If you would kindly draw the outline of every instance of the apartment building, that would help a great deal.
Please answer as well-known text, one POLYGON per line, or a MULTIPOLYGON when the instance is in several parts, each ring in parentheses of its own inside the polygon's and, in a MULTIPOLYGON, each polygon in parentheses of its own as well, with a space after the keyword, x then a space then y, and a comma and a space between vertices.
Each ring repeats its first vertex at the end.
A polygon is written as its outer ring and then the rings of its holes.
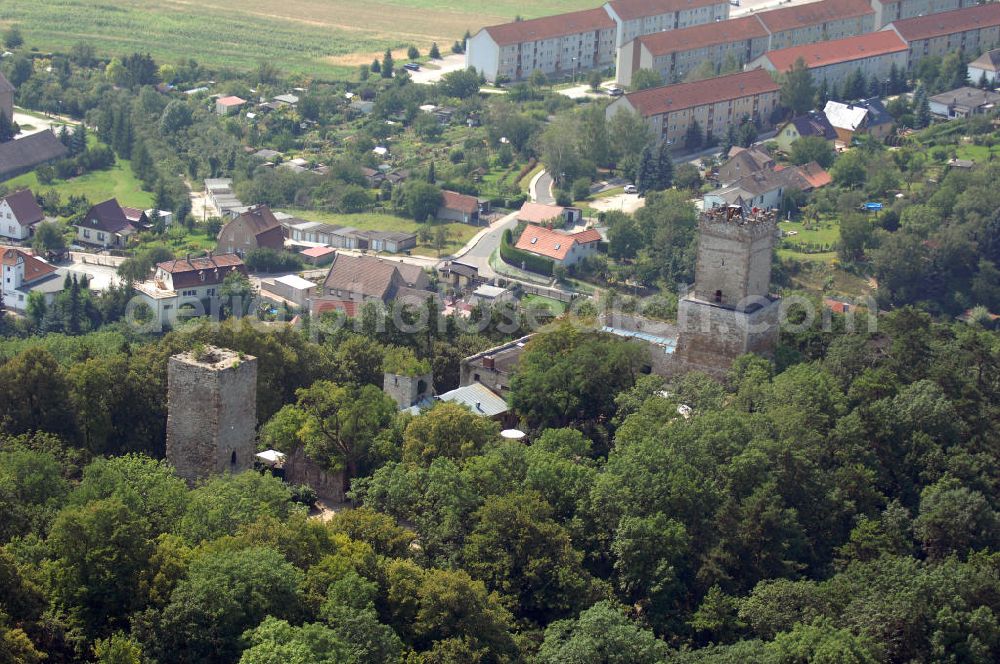
POLYGON ((774 50, 826 40, 844 38, 875 31, 875 12, 867 0, 821 0, 816 2, 788 7, 762 12, 756 15, 770 35, 768 50, 774 50))
POLYGON ((535 19, 518 21, 482 28, 466 42, 466 66, 476 69, 489 81, 526 79, 536 69, 550 76, 571 76, 577 73, 614 66, 618 48, 641 35, 684 28, 726 19, 729 14, 729 0, 612 0, 601 7, 535 19))
POLYGON ((977 5, 977 0, 871 0, 871 5, 875 12, 875 23, 877 30, 892 22, 897 20, 930 15, 970 7, 977 5))
POLYGON ((641 36, 626 43, 619 51, 616 79, 619 85, 630 87, 634 73, 640 69, 656 70, 666 82, 679 82, 704 62, 711 62, 718 71, 725 67, 740 68, 766 51, 770 36, 756 15, 641 36))
POLYGON ((952 52, 962 51, 975 56, 1000 44, 1000 3, 991 3, 932 15, 898 20, 884 27, 882 31, 894 31, 908 44, 908 66, 912 67, 922 59, 931 56, 943 56, 952 52))
POLYGON ((609 119, 619 112, 636 112, 646 120, 658 139, 680 148, 690 126, 696 121, 708 140, 725 135, 730 126, 737 126, 747 118, 762 126, 769 126, 772 113, 778 105, 780 87, 767 70, 758 69, 696 82, 662 86, 624 95, 609 105, 605 113, 609 119))
POLYGON ((811 73, 814 83, 819 86, 824 80, 830 90, 838 90, 853 72, 860 70, 867 80, 874 78, 880 81, 887 81, 893 64, 900 71, 904 71, 907 65, 908 47, 901 37, 890 31, 882 31, 857 36, 776 50, 764 54, 747 65, 748 69, 761 67, 766 70, 781 73, 789 71, 798 60, 802 59, 811 73))
POLYGON ((615 23, 601 7, 593 9, 486 27, 468 39, 466 46, 466 67, 476 68, 488 81, 525 79, 536 69, 549 76, 572 75, 579 72, 612 67, 615 60, 615 23))

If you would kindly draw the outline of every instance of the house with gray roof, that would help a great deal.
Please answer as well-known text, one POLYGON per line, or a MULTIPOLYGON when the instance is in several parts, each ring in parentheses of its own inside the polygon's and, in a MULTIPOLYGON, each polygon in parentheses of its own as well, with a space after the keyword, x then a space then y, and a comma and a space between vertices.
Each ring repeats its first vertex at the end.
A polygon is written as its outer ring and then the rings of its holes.
POLYGON ((24 240, 30 237, 34 232, 35 225, 45 219, 44 214, 31 191, 26 189, 11 193, 0 199, 0 236, 15 240, 24 240))
POLYGON ((64 158, 68 153, 68 149, 52 131, 45 130, 14 140, 0 143, 0 182, 31 171, 42 164, 64 158))

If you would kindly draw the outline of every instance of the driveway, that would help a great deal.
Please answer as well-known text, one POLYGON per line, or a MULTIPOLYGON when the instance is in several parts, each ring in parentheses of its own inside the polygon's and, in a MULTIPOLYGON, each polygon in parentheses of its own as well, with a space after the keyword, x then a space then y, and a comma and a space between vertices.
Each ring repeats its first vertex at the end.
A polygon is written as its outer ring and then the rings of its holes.
MULTIPOLYGON (((465 54, 450 54, 439 60, 433 60, 427 63, 421 63, 421 69, 414 72, 408 72, 412 82, 423 84, 433 84, 438 82, 446 74, 451 72, 465 69, 465 54)), ((401 62, 398 66, 403 66, 401 62)))

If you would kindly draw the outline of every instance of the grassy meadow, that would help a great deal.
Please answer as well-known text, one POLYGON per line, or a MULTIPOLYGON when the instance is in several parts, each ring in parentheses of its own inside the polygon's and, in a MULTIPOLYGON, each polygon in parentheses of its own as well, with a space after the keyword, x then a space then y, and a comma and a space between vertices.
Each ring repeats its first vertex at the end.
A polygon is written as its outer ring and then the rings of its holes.
POLYGON ((436 40, 444 53, 467 30, 513 19, 517 14, 529 18, 600 5, 597 0, 544 0, 528 4, 515 0, 380 0, 365 3, 349 0, 193 0, 3 0, 0 4, 0 27, 19 24, 28 46, 46 50, 66 50, 78 41, 90 42, 101 55, 119 55, 146 50, 163 63, 191 57, 209 66, 251 70, 262 59, 273 63, 282 70, 311 77, 332 77, 353 74, 358 64, 365 63, 388 48, 398 49, 402 58, 408 45, 413 43, 424 52, 436 40))

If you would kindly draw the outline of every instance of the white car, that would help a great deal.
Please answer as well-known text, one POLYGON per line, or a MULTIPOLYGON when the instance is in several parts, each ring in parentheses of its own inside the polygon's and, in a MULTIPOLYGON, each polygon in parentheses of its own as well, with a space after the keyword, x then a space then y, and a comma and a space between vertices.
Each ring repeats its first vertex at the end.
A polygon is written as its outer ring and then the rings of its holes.
POLYGON ((637 188, 634 184, 629 184, 624 186, 624 193, 627 194, 636 194, 637 192, 637 188))

